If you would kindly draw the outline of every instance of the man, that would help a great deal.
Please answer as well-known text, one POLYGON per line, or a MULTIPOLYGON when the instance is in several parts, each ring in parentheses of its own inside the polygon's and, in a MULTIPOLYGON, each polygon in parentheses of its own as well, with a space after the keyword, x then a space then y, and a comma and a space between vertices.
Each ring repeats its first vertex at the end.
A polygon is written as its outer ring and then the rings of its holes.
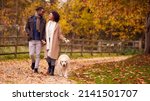
POLYGON ((29 18, 26 25, 25 29, 27 33, 28 37, 29 45, 29 54, 32 60, 31 69, 34 70, 35 73, 38 73, 38 69, 40 60, 40 54, 43 41, 44 43, 45 41, 45 31, 46 21, 43 17, 44 12, 44 8, 42 7, 38 7, 37 9, 36 7, 36 11, 35 15, 34 15, 30 17, 29 18), (34 52, 36 55, 36 61, 34 57, 34 56, 34 52))

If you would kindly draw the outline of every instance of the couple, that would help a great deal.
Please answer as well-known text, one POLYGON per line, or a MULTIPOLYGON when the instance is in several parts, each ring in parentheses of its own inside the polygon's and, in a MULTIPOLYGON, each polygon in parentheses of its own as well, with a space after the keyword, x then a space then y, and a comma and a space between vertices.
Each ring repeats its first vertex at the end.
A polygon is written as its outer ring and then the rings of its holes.
POLYGON ((30 17, 29 18, 26 25, 25 29, 27 33, 29 42, 29 54, 32 60, 32 62, 31 66, 32 70, 34 70, 35 73, 38 73, 39 64, 40 60, 40 54, 42 46, 42 44, 46 44, 46 58, 48 65, 48 73, 53 76, 54 74, 55 66, 55 62, 58 57, 59 53, 59 48, 60 40, 62 40, 67 43, 69 40, 65 38, 62 34, 61 28, 60 27, 58 23, 60 18, 59 14, 55 11, 50 12, 49 16, 49 20, 46 25, 46 21, 43 17, 44 13, 44 8, 42 7, 38 7, 37 6, 35 15, 34 15, 30 17), (34 54, 36 54, 36 58, 35 60, 34 54))

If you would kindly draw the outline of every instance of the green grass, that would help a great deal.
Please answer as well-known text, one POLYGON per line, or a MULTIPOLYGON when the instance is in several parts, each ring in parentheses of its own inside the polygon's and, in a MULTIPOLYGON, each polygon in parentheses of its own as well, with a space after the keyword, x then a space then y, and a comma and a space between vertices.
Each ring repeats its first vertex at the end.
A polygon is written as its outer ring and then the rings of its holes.
MULTIPOLYGON (((18 54, 16 58, 15 55, 4 55, 0 56, 0 61, 5 61, 15 59, 19 60, 26 59, 30 59, 29 54, 27 53, 25 54, 18 54)), ((42 60, 44 57, 44 53, 41 53, 41 56, 40 56, 42 60)))
POLYGON ((13 59, 28 59, 29 57, 29 55, 27 54, 18 54, 16 58, 15 55, 1 55, 0 57, 0 61, 5 61, 13 59))
MULTIPOLYGON (((114 53, 108 54, 110 53, 101 53, 103 54, 99 53, 94 53, 92 57, 90 53, 83 53, 83 55, 82 57, 80 53, 73 53, 72 56, 68 53, 66 54, 72 59, 77 59, 90 58, 103 57, 111 57, 116 56, 114 57, 119 56, 121 56, 114 53)), ((18 54, 16 58, 15 57, 14 55, 0 55, 0 61, 4 60, 15 59, 28 59, 29 58, 29 54, 28 53, 26 54, 18 54)), ((44 56, 44 53, 41 53, 41 58, 45 57, 44 56)), ((63 54, 65 53, 60 53, 63 54)))
POLYGON ((150 56, 138 55, 139 56, 135 56, 124 61, 118 62, 104 63, 100 64, 96 64, 92 66, 87 68, 87 67, 81 69, 81 68, 71 73, 71 75, 70 79, 74 80, 78 83, 83 83, 88 84, 86 83, 99 84, 133 84, 146 83, 150 84, 150 56))
MULTIPOLYGON (((71 59, 77 59, 88 58, 103 57, 110 57, 114 56, 127 55, 131 55, 138 54, 140 53, 136 50, 127 49, 122 52, 117 54, 118 53, 93 53, 93 55, 90 54, 92 53, 83 53, 83 56, 81 56, 81 53, 72 53, 72 55, 69 54, 71 53, 65 53, 68 54, 71 59)), ((17 58, 14 57, 16 56, 12 55, 0 55, 0 60, 16 59, 21 59, 29 58, 29 55, 27 54, 21 54, 17 55, 17 58)), ((14 53, 15 51, 15 47, 0 47, 0 54, 7 53, 14 53)), ((28 52, 28 46, 18 46, 17 48, 17 52, 28 52)), ((60 49, 64 52, 65 50, 66 52, 65 48, 60 49)), ((42 53, 41 56, 42 57, 45 55, 42 53)), ((79 51, 79 49, 76 50, 79 51)))
MULTIPOLYGON (((70 53, 67 53, 68 56, 72 59, 77 59, 90 58, 103 57, 113 57, 114 55, 114 57, 118 56, 122 56, 115 53, 110 53, 112 54, 106 53, 94 53, 93 56, 89 53, 83 53, 83 55, 82 57, 80 53, 73 53, 71 56, 70 53)), ((62 52, 61 54, 63 54, 62 52)), ((65 52, 65 54, 66 54, 66 53, 65 52)))
POLYGON ((132 55, 139 54, 143 54, 143 50, 135 49, 132 48, 128 48, 123 50, 120 52, 120 54, 125 55, 132 55))

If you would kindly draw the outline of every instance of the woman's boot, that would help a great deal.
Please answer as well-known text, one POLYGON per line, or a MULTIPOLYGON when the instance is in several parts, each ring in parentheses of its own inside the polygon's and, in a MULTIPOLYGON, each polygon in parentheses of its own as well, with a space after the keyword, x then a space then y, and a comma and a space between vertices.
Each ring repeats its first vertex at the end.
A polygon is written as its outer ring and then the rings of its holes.
POLYGON ((48 61, 48 74, 51 74, 52 70, 51 62, 50 64, 48 61))
POLYGON ((51 66, 51 71, 50 75, 53 76, 54 76, 54 74, 55 66, 51 66))

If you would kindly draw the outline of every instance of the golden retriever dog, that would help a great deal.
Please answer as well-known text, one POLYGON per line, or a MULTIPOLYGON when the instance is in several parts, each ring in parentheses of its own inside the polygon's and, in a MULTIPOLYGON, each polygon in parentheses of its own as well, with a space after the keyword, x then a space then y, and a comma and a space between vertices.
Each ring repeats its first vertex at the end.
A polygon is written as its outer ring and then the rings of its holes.
POLYGON ((67 78, 68 78, 68 69, 70 65, 70 59, 68 55, 64 54, 63 54, 59 56, 57 63, 57 67, 59 71, 59 75, 64 77, 67 78))

